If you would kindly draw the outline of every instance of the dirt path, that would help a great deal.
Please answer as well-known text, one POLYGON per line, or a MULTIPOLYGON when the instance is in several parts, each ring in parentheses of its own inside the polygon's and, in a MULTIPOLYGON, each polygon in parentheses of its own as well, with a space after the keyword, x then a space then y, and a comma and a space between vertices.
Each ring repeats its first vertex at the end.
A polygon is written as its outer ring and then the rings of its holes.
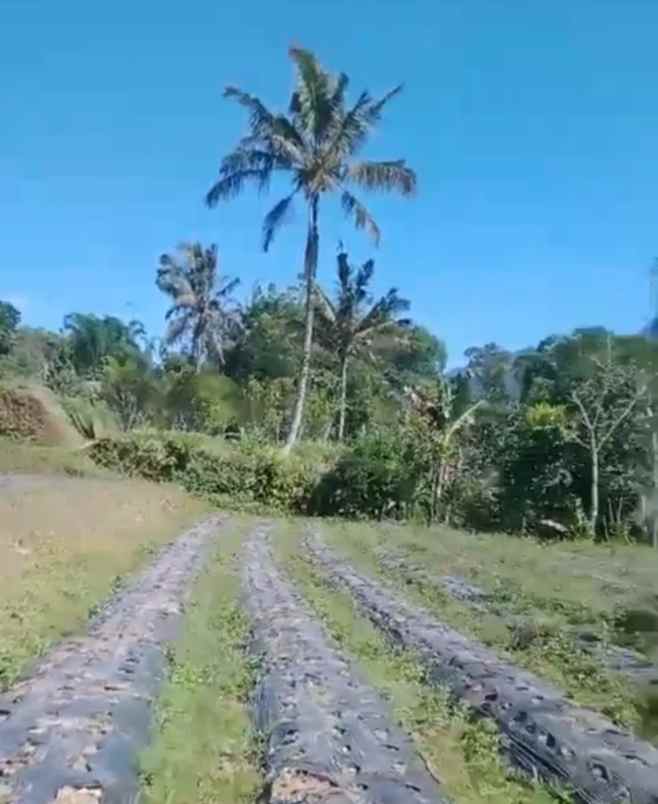
POLYGON ((148 739, 151 702, 162 681, 165 668, 164 644, 174 636, 181 621, 182 606, 194 575, 199 571, 220 523, 220 517, 212 517, 198 524, 160 554, 157 560, 124 592, 111 601, 94 623, 87 636, 61 643, 39 664, 33 675, 0 697, 0 800, 18 804, 94 804, 125 804, 136 800, 138 789, 135 755, 148 739))
POLYGON ((586 804, 616 804, 621 801, 636 804, 658 804, 658 750, 620 730, 602 716, 569 703, 562 693, 531 674, 502 661, 490 650, 437 621, 421 608, 409 605, 387 586, 357 573, 345 562, 337 558, 315 535, 306 540, 307 550, 336 584, 350 592, 366 615, 396 643, 416 652, 426 664, 436 682, 449 687, 455 696, 469 704, 475 710, 496 720, 503 736, 504 747, 511 760, 525 771, 568 784, 586 804))
POLYGON ((257 651, 263 658, 263 672, 255 698, 256 725, 266 737, 266 763, 268 771, 268 788, 262 801, 272 804, 296 803, 365 804, 441 804, 446 802, 436 782, 415 754, 411 740, 392 724, 387 707, 375 692, 360 681, 351 671, 347 661, 330 646, 321 625, 310 615, 298 596, 274 565, 265 534, 259 533, 247 544, 244 577, 246 596, 254 624, 257 651))

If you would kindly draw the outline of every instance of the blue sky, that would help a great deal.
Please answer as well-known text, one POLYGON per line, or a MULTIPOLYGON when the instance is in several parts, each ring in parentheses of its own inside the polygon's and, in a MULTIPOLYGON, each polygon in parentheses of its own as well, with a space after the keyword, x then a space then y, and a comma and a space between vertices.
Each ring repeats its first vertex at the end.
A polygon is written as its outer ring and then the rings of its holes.
POLYGON ((332 282, 337 239, 343 238, 355 260, 375 256, 377 290, 396 284, 412 300, 414 316, 446 340, 453 365, 466 347, 494 340, 513 349, 580 325, 603 324, 620 331, 636 331, 649 316, 648 268, 658 251, 658 65, 655 56, 658 4, 653 0, 560 0, 545 4, 515 0, 358 0, 284 0, 254 3, 154 0, 91 3, 87 0, 0 0, 0 228, 1 238, 0 297, 17 301, 28 324, 58 328, 65 313, 75 310, 141 318, 153 333, 161 331, 165 303, 153 285, 158 255, 187 238, 218 242, 225 272, 241 277, 245 293, 258 281, 288 284, 299 271, 303 247, 303 209, 266 256, 259 251, 261 217, 278 198, 252 195, 210 212, 201 202, 222 157, 244 129, 243 111, 220 97, 224 84, 235 83, 282 109, 293 83, 287 48, 293 41, 315 50, 326 66, 350 73, 353 91, 381 92, 404 80, 405 92, 394 104, 367 152, 374 158, 406 157, 419 174, 419 193, 413 201, 373 196, 369 204, 385 234, 377 253, 362 233, 354 233, 333 203, 323 208, 320 278, 332 282))

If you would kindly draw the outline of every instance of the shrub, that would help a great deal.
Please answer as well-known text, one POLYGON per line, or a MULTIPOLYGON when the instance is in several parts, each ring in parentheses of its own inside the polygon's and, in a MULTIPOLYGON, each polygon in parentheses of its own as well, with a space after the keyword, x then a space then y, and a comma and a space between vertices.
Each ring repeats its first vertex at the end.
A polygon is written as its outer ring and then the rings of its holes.
POLYGON ((91 440, 110 436, 119 430, 117 419, 107 405, 101 400, 80 396, 61 398, 61 404, 76 430, 86 439, 91 440))
POLYGON ((90 457, 101 466, 119 471, 130 476, 138 476, 158 482, 172 481, 185 471, 190 459, 190 448, 185 444, 173 438, 163 439, 150 435, 134 435, 128 438, 121 439, 103 438, 94 443, 90 450, 90 457))
POLYGON ((154 481, 177 481, 190 492, 226 505, 258 504, 268 508, 296 513, 305 513, 317 481, 317 472, 312 465, 294 457, 284 458, 273 448, 249 445, 236 447, 223 454, 195 446, 196 439, 179 435, 158 435, 145 432, 122 439, 101 439, 91 449, 91 457, 102 466, 114 469, 129 475, 138 475, 154 481))
POLYGON ((142 425, 152 419, 159 395, 157 382, 141 358, 130 358, 124 361, 111 357, 107 357, 104 364, 101 388, 101 396, 118 419, 123 430, 128 431, 142 425))
POLYGON ((165 380, 167 384, 162 417, 166 425, 181 430, 189 430, 201 432, 211 435, 221 435, 230 430, 237 430, 244 417, 243 406, 239 388, 235 382, 228 377, 208 372, 197 374, 188 367, 175 372, 170 372, 165 380))
POLYGON ((351 517, 372 517, 380 519, 385 516, 400 517, 407 513, 413 501, 417 484, 415 473, 405 460, 405 449, 399 435, 391 431, 382 431, 361 437, 338 461, 335 467, 322 478, 313 499, 313 512, 322 515, 337 515, 351 517))

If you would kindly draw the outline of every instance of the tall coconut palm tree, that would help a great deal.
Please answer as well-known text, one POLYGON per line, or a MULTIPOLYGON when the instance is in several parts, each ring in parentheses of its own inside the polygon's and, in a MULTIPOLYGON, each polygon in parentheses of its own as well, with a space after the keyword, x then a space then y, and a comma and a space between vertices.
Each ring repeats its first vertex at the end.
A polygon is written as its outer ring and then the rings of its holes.
POLYGON ((402 326, 408 325, 408 319, 396 319, 397 314, 408 309, 410 305, 409 301, 399 296, 396 288, 392 288, 373 304, 368 288, 374 274, 374 261, 370 259, 357 269, 350 264, 346 252, 340 252, 337 259, 338 286, 335 301, 316 284, 315 292, 316 310, 318 317, 318 330, 325 346, 334 351, 338 358, 340 377, 340 390, 338 440, 344 440, 347 403, 348 368, 350 359, 357 354, 368 350, 376 333, 402 326))
POLYGON ((165 254, 161 256, 156 282, 157 286, 172 299, 172 305, 166 313, 168 326, 164 339, 166 344, 189 341, 190 353, 198 373, 207 356, 216 359, 221 369, 225 364, 224 347, 225 340, 235 332, 239 322, 238 314, 231 295, 239 283, 239 279, 218 276, 218 252, 215 243, 206 249, 198 242, 180 244, 177 255, 165 254))
POLYGON ((348 78, 345 74, 333 75, 322 68, 312 52, 293 46, 289 51, 296 73, 296 86, 290 99, 288 115, 273 113, 256 97, 232 86, 226 88, 224 95, 245 107, 249 114, 249 132, 221 162, 218 179, 206 196, 209 206, 236 197, 249 182, 261 190, 267 189, 273 174, 282 173, 290 178, 291 189, 266 215, 263 224, 263 248, 267 252, 279 228, 289 219, 294 197, 302 197, 307 211, 307 231, 304 264, 305 294, 305 324, 304 353, 293 415, 285 450, 289 451, 297 439, 301 425, 310 368, 314 315, 313 293, 318 260, 320 199, 329 194, 338 194, 344 211, 359 229, 365 229, 377 243, 381 232, 372 216, 352 189, 395 191, 407 196, 415 191, 416 175, 403 161, 365 161, 356 159, 381 116, 386 104, 402 90, 399 85, 379 99, 374 99, 364 90, 351 107, 346 104, 348 78))

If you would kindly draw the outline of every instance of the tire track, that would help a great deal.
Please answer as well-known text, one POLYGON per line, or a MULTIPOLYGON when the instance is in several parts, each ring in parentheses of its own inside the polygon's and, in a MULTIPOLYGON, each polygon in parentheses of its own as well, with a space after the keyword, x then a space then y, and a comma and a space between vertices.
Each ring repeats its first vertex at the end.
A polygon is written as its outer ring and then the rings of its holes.
POLYGON ((164 644, 176 634, 191 581, 201 567, 221 520, 212 516, 191 529, 164 551, 128 588, 110 601, 94 622, 87 636, 69 640, 56 647, 37 667, 33 675, 0 697, 0 795, 13 804, 94 804, 125 804, 136 800, 138 793, 136 753, 148 741, 151 703, 165 675, 164 644))
POLYGON ((427 611, 404 602, 390 587, 359 574, 327 548, 316 535, 305 540, 308 552, 334 583, 349 591, 365 614, 397 644, 416 652, 428 668, 435 682, 448 686, 455 696, 464 701, 480 714, 493 718, 501 730, 504 750, 514 764, 530 774, 569 785, 580 801, 589 804, 658 804, 658 749, 619 729, 601 715, 569 703, 562 693, 531 674, 503 661, 491 651, 432 618, 427 611))
POLYGON ((254 648, 263 661, 263 670, 253 699, 257 729, 264 734, 268 785, 262 800, 271 804, 319 804, 326 801, 337 804, 447 804, 438 785, 415 753, 411 740, 392 724, 387 707, 376 693, 355 677, 346 660, 331 647, 320 623, 311 616, 301 600, 275 566, 265 536, 261 533, 255 535, 246 548, 244 587, 254 626, 254 648))

